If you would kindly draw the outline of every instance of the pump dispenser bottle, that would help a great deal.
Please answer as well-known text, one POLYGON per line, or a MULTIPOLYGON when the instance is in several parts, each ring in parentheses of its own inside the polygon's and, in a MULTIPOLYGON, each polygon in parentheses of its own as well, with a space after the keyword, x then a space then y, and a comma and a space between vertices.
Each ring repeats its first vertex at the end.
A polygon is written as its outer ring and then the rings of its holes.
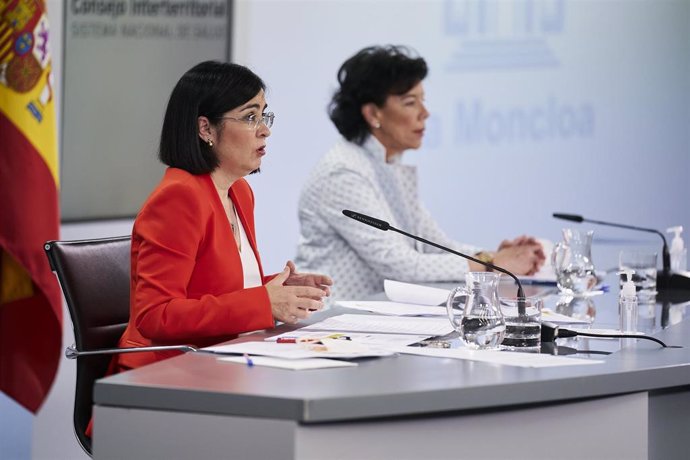
POLYGON ((666 230, 669 233, 675 233, 671 243, 670 255, 671 263, 671 270, 676 272, 681 271, 687 271, 687 250, 684 245, 681 235, 683 228, 682 226, 674 226, 676 227, 671 227, 666 230))
POLYGON ((638 303, 635 286, 632 280, 633 270, 628 269, 618 273, 627 277, 621 289, 619 300, 620 326, 621 331, 625 333, 637 331, 638 313, 638 303))

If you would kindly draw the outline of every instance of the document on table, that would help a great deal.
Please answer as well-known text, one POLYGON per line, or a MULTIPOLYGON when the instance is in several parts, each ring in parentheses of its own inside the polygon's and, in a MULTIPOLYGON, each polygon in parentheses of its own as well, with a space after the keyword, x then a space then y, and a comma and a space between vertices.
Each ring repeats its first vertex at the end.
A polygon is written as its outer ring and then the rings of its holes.
MULTIPOLYGON (((251 357, 251 366, 262 366, 273 367, 292 370, 305 370, 331 368, 346 367, 356 367, 358 364, 354 362, 343 361, 339 360, 318 358, 296 359, 286 359, 258 356, 251 357)), ((220 361, 232 362, 234 363, 247 364, 247 357, 229 357, 219 358, 220 361)))
POLYGON ((256 355, 287 359, 326 358, 353 359, 357 358, 390 356, 395 353, 390 351, 344 340, 332 339, 323 339, 320 344, 310 343, 283 343, 260 341, 252 341, 212 346, 201 350, 219 354, 225 354, 256 355))
POLYGON ((391 350, 404 354, 409 354, 432 357, 459 359, 522 367, 531 367, 535 368, 580 365, 587 365, 604 363, 604 360, 594 360, 550 355, 535 353, 529 353, 506 351, 482 350, 474 350, 467 348, 447 348, 411 347, 397 347, 391 350))
POLYGON ((441 306, 432 306, 398 302, 390 301, 337 301, 335 304, 348 308, 367 311, 384 315, 403 316, 445 316, 447 313, 446 308, 441 306))
MULTIPOLYGON (((388 301, 338 301, 337 304, 348 308, 378 313, 382 315, 405 316, 440 316, 445 317, 447 313, 446 307, 420 305, 388 301)), ((590 321, 579 319, 556 313, 549 309, 544 308, 542 312, 542 320, 556 323, 573 324, 589 324, 590 321)), ((459 315, 463 312, 458 309, 457 314, 459 315)), ((504 314, 508 307, 504 307, 504 314)))
POLYGON ((344 314, 327 318, 323 321, 301 328, 305 330, 319 330, 376 333, 408 334, 438 336, 448 334, 454 330, 447 317, 408 317, 392 316, 370 315, 344 314))
POLYGON ((384 282, 384 290, 389 300, 395 302, 432 306, 445 305, 451 290, 443 289, 396 281, 386 279, 384 282))
MULTIPOLYGON (((445 306, 449 295, 451 291, 444 289, 390 280, 384 280, 384 288, 386 295, 390 301, 407 304, 433 306, 445 306)), ((544 297, 552 293, 555 289, 555 283, 547 282, 536 282, 525 283, 524 289, 525 293, 528 297, 544 297), (534 284, 534 286, 529 286, 526 284, 534 284)), ((509 297, 513 297, 515 293, 508 294, 510 284, 501 287, 500 292, 509 297)), ((503 274, 503 279, 512 283, 512 280, 503 274)))
POLYGON ((335 338, 342 339, 371 346, 383 348, 405 346, 420 342, 432 337, 428 335, 402 334, 388 334, 368 333, 346 332, 314 331, 306 331, 302 328, 297 330, 266 338, 265 341, 293 341, 297 343, 301 341, 319 341, 325 338, 335 338))

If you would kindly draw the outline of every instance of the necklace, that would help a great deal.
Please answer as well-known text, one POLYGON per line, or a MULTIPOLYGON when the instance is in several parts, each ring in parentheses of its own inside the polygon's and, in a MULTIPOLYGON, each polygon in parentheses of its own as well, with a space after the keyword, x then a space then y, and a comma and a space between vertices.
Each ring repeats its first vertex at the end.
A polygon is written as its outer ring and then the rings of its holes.
POLYGON ((238 248, 241 252, 241 243, 239 240, 240 238, 238 234, 238 230, 239 220, 237 212, 235 205, 231 202, 232 209, 232 213, 237 223, 237 226, 230 218, 231 231, 232 229, 233 236, 237 241, 238 248))

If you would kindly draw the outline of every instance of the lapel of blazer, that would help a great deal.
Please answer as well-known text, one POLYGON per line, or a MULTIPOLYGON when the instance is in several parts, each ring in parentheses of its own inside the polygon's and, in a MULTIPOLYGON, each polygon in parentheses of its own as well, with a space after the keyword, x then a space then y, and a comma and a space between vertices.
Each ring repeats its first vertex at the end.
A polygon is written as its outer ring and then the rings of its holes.
POLYGON ((257 248, 253 225, 249 225, 247 217, 251 210, 249 209, 249 200, 245 193, 237 193, 234 185, 229 189, 229 194, 231 199, 235 205, 239 218, 243 226, 251 247, 257 260, 257 264, 259 268, 260 274, 263 280, 264 275, 260 258, 257 248))

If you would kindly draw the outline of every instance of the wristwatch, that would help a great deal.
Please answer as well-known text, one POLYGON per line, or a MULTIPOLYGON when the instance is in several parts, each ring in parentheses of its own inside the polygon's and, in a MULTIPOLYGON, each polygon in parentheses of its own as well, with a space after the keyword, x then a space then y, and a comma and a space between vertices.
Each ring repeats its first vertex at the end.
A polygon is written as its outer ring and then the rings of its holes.
MULTIPOLYGON (((481 252, 475 254, 475 258, 476 258, 482 262, 490 264, 493 264, 494 258, 493 254, 492 254, 488 252, 481 251, 481 252)), ((486 267, 487 271, 492 272, 494 268, 488 267, 486 267)))

